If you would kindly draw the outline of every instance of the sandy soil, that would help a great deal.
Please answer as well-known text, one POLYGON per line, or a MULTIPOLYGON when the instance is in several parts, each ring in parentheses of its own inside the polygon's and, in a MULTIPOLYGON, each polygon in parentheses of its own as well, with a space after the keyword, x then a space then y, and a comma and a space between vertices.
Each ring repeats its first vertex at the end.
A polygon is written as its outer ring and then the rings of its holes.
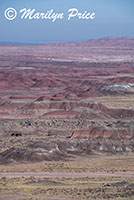
POLYGON ((16 178, 16 177, 20 178, 22 177, 27 178, 31 177, 40 178, 62 178, 60 177, 71 178, 69 177, 73 178, 86 177, 130 177, 130 178, 134 177, 134 172, 133 172, 127 171, 129 172, 119 172, 111 173, 101 172, 91 173, 93 172, 89 173, 56 173, 58 172, 54 173, 47 173, 49 172, 45 173, 41 172, 35 173, 1 173, 0 176, 0 180, 2 177, 11 178, 16 178))
POLYGON ((0 200, 21 200, 26 198, 26 196, 14 194, 1 194, 0 196, 0 200))

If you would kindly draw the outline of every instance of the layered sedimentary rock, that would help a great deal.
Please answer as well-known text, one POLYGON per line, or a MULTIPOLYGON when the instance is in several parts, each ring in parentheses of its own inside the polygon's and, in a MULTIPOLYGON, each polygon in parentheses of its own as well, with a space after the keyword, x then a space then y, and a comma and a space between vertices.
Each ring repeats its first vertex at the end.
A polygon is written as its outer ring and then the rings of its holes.
POLYGON ((87 156, 99 152, 115 153, 134 152, 134 56, 134 38, 104 38, 97 40, 90 40, 86 42, 74 43, 63 43, 35 46, 0 46, 0 134, 1 138, 0 143, 0 162, 27 161, 32 161, 74 159, 78 156, 87 156))

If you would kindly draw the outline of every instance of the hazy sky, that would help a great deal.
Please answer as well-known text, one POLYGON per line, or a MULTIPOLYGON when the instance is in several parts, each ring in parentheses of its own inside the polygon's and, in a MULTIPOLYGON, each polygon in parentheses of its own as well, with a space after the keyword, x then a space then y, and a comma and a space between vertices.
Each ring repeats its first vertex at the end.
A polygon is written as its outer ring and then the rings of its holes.
MULTIPOLYGON (((39 43, 47 43, 69 41, 85 41, 91 39, 95 39, 105 37, 134 37, 134 0, 21 0, 0 0, 0 42, 39 43), (35 13, 37 12, 41 12, 45 13, 50 10, 54 8, 54 12, 64 12, 64 18, 61 20, 56 20, 53 24, 51 20, 34 19, 32 20, 24 19, 20 19, 22 14, 18 12, 24 8, 31 9, 35 9, 35 13), (77 8, 81 12, 87 11, 96 13, 95 19, 91 20, 79 20, 76 16, 68 22, 68 8, 77 8), (4 15, 5 10, 10 7, 15 9, 17 12, 17 17, 13 20, 7 20, 4 15)), ((9 13, 11 17, 13 13, 9 13)))

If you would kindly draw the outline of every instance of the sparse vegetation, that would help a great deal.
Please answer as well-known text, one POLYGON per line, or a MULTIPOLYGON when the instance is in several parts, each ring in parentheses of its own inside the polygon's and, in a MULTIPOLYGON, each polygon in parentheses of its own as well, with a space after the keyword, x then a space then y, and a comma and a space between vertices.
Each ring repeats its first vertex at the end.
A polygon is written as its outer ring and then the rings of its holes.
POLYGON ((109 200, 134 200, 134 178, 132 173, 134 172, 134 57, 134 38, 107 38, 105 39, 93 40, 81 43, 69 43, 45 45, 33 47, 34 46, 0 46, 0 178, 0 200, 109 200), (49 175, 53 173, 62 173, 62 177, 52 176, 49 175), (44 172, 49 173, 48 177, 41 177, 44 172), (89 173, 95 173, 93 178, 88 176, 89 173), (22 176, 14 176, 17 171, 22 176), (98 173, 103 173, 103 177, 99 177, 98 173), (121 175, 124 171, 128 176, 121 175), (12 173, 10 177, 6 176, 8 173, 12 173), (39 177, 35 174, 42 173, 39 177), (71 175, 65 176, 66 173, 70 173, 71 175), (118 173, 118 178, 113 175, 118 173), (26 173, 33 174, 27 176, 26 173), (113 174, 108 177, 109 173, 113 174))
MULTIPOLYGON (((134 187, 133 179, 129 178, 124 179, 120 178, 90 178, 86 177, 80 178, 60 178, 52 179, 48 178, 42 179, 36 179, 33 177, 30 178, 22 178, 6 179, 4 178, 0 180, 0 193, 3 195, 9 193, 9 194, 24 195, 24 193, 27 199, 27 200, 31 200, 29 199, 35 200, 54 199, 54 197, 58 199, 69 199, 71 200, 76 199, 80 200, 99 199, 113 199, 117 200, 121 199, 126 200, 126 199, 130 200, 133 199, 134 195, 134 187)), ((26 198, 21 198, 24 199, 26 198)))
POLYGON ((133 153, 130 153, 130 154, 122 156, 121 155, 111 156, 110 155, 106 156, 102 155, 94 156, 89 156, 89 160, 85 157, 80 157, 75 161, 69 161, 65 162, 61 161, 53 161, 49 162, 45 161, 46 162, 30 163, 14 163, 6 165, 0 165, 0 173, 5 172, 76 172, 80 173, 85 172, 117 172, 130 171, 134 171, 134 157, 133 153))

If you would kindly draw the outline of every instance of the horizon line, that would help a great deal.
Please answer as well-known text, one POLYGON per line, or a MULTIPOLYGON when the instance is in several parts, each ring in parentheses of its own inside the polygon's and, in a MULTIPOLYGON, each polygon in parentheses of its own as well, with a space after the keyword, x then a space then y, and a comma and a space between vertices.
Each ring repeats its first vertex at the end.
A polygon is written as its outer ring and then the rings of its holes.
POLYGON ((74 43, 82 43, 87 42, 91 40, 95 40, 95 41, 103 39, 120 39, 118 38, 122 39, 129 38, 129 39, 133 39, 134 37, 125 36, 119 37, 121 36, 117 37, 108 36, 104 37, 101 37, 96 39, 92 38, 88 40, 80 41, 63 41, 59 42, 61 41, 53 42, 14 42, 4 41, 0 41, 0 45, 3 46, 3 45, 5 46, 9 45, 10 46, 14 45, 13 46, 15 45, 16 46, 35 46, 48 45, 55 44, 74 43))

